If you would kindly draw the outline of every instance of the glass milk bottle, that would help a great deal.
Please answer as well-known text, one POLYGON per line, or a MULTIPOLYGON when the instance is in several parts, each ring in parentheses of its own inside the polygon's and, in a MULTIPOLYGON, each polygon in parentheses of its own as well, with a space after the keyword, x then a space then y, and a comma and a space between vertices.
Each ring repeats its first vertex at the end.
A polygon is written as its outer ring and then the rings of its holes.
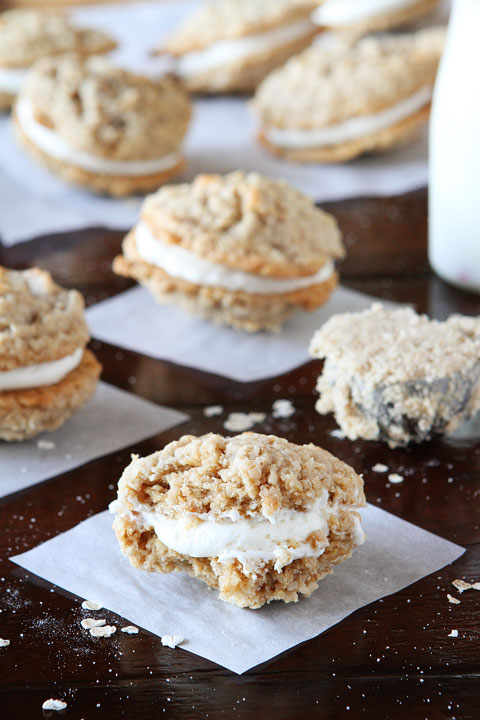
POLYGON ((455 285, 480 292, 480 0, 454 0, 444 53, 440 66, 435 87, 430 125, 429 236, 429 257, 431 266, 440 277, 455 285))

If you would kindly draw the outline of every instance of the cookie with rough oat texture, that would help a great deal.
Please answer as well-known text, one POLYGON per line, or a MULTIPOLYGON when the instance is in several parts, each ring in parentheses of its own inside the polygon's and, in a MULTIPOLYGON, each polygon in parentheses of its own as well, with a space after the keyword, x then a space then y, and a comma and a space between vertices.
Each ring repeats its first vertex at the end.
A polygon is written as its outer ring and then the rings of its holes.
POLYGON ((320 395, 315 408, 321 414, 334 413, 336 421, 349 439, 381 440, 393 447, 426 441, 437 435, 453 431, 463 422, 471 418, 480 408, 480 318, 453 316, 443 323, 418 314, 410 308, 390 310, 376 303, 368 311, 332 316, 313 337, 310 348, 310 356, 326 360, 316 387, 320 395))
POLYGON ((72 24, 65 15, 27 9, 16 9, 0 13, 0 110, 8 110, 12 105, 26 77, 28 70, 35 61, 41 58, 68 52, 74 52, 85 57, 109 52, 116 47, 116 42, 106 34, 94 29, 81 29, 72 24))
POLYGON ((161 51, 174 56, 174 73, 190 92, 207 93, 251 92, 270 71, 284 63, 290 57, 308 46, 318 31, 311 18, 311 12, 318 3, 311 0, 219 0, 203 5, 184 22, 163 44, 161 51))
POLYGON ((312 310, 325 302, 338 282, 333 260, 345 256, 340 233, 334 218, 316 207, 311 199, 284 183, 253 173, 239 172, 226 175, 199 175, 193 183, 165 187, 145 200, 139 222, 124 240, 123 254, 114 260, 114 271, 121 275, 134 278, 149 289, 159 303, 179 305, 187 311, 217 323, 229 325, 246 331, 279 330, 286 319, 299 309, 312 310))
POLYGON ((325 0, 313 13, 313 19, 323 30, 331 30, 357 36, 373 32, 384 31, 407 27, 416 21, 425 17, 440 5, 440 0, 325 0))
POLYGON ((0 268, 0 439, 9 441, 26 439, 44 431, 56 429, 90 398, 96 388, 101 368, 95 357, 86 347, 89 335, 84 315, 84 303, 80 294, 73 290, 68 291, 55 284, 48 272, 35 268, 20 272, 0 268))
POLYGON ((190 119, 190 103, 186 94, 171 77, 155 80, 114 67, 106 59, 98 57, 85 60, 72 54, 58 58, 48 58, 37 62, 30 71, 16 104, 14 118, 17 137, 28 152, 43 165, 67 181, 96 192, 119 196, 151 191, 177 173, 183 165, 181 147, 190 119))
POLYGON ((247 432, 230 439, 212 433, 199 437, 187 435, 167 445, 164 449, 144 458, 134 456, 119 481, 118 498, 109 508, 115 514, 114 529, 122 550, 134 567, 152 572, 184 571, 219 590, 219 598, 241 607, 258 608, 274 600, 296 602, 300 595, 310 596, 324 576, 332 572, 334 566, 351 555, 355 547, 365 542, 358 510, 365 505, 362 479, 347 465, 326 451, 313 445, 296 445, 282 438, 247 432))
POLYGON ((352 44, 342 40, 314 45, 268 76, 258 88, 253 104, 260 121, 259 141, 278 156, 301 162, 344 162, 366 153, 383 151, 410 140, 426 122, 429 116, 433 85, 444 44, 445 30, 442 26, 413 33, 365 37, 352 44))

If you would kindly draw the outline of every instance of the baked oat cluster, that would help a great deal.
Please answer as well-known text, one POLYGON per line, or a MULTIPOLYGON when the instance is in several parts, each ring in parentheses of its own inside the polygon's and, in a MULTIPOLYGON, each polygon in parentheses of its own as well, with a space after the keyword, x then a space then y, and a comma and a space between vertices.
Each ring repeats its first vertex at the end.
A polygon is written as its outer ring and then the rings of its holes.
POLYGON ((383 440, 393 447, 426 441, 439 434, 451 432, 480 409, 480 319, 454 315, 444 322, 433 320, 424 315, 418 315, 410 308, 390 310, 376 303, 367 311, 333 316, 313 337, 310 348, 312 357, 325 359, 323 371, 318 380, 317 389, 320 395, 316 408, 320 414, 332 413, 348 439, 383 440))
POLYGON ((15 119, 17 132, 23 145, 42 163, 68 180, 95 190, 115 195, 123 195, 152 189, 178 171, 183 162, 179 152, 190 119, 190 103, 185 93, 172 78, 165 76, 157 81, 116 67, 102 57, 83 59, 76 55, 65 55, 60 58, 46 58, 36 63, 28 75, 18 103, 15 119), (25 112, 29 108, 34 121, 71 150, 71 158, 50 153, 37 142, 24 120, 25 112), (170 157, 173 161, 164 168, 156 169, 155 162, 170 157), (93 164, 96 159, 98 170, 93 164))
POLYGON ((318 31, 310 16, 317 3, 312 0, 222 0, 214 2, 205 3, 184 22, 163 44, 159 51, 171 54, 179 60, 174 67, 174 73, 189 91, 200 93, 251 92, 265 75, 293 55, 308 46, 318 31))
POLYGON ((196 437, 188 435, 145 458, 134 457, 119 481, 118 499, 110 508, 116 514, 114 528, 122 550, 134 567, 151 572, 185 571, 219 590, 220 598, 242 607, 258 608, 272 600, 297 601, 299 594, 309 596, 317 587, 318 581, 332 570, 333 566, 350 556, 355 546, 364 542, 357 510, 365 505, 362 479, 348 466, 327 452, 313 445, 295 445, 282 438, 248 432, 229 439, 213 434, 196 437))
POLYGON ((77 291, 67 291, 54 283, 49 273, 36 268, 20 272, 0 268, 0 438, 4 440, 22 440, 45 430, 53 430, 60 425, 94 393, 101 367, 91 352, 85 349, 90 335, 85 321, 83 299, 77 291), (58 375, 58 381, 50 381, 58 375), (49 378, 47 382, 42 381, 43 377, 49 378))
POLYGON ((314 206, 312 200, 282 182, 253 173, 235 172, 228 175, 199 175, 193 183, 166 187, 146 199, 141 212, 141 220, 123 242, 123 255, 116 258, 113 268, 117 273, 134 278, 149 288, 160 303, 173 303, 208 319, 250 331, 263 329, 278 330, 287 317, 300 308, 310 310, 325 302, 338 280, 331 262, 345 255, 336 219, 314 206), (172 252, 178 260, 174 266, 172 252))
POLYGON ((12 87, 8 90, 2 87, 1 70, 23 70, 29 68, 37 59, 68 52, 74 52, 83 56, 106 53, 116 47, 116 42, 106 34, 98 30, 78 28, 71 23, 65 15, 37 10, 17 9, 0 13, 0 109, 9 109, 17 93, 12 87))
POLYGON ((258 88, 254 101, 254 107, 260 119, 260 140, 276 153, 294 160, 306 161, 335 162, 348 160, 365 152, 384 149, 408 138, 428 118, 431 92, 445 41, 445 27, 434 27, 412 33, 372 36, 363 38, 352 44, 339 40, 335 43, 314 45, 292 59, 283 67, 270 74, 258 88), (401 115, 398 107, 424 90, 429 91, 418 108, 414 103, 401 115), (394 108, 391 121, 383 125, 377 114, 394 108), (367 122, 356 130, 344 124, 361 119, 367 122), (321 140, 318 132, 324 130, 325 140, 321 140))

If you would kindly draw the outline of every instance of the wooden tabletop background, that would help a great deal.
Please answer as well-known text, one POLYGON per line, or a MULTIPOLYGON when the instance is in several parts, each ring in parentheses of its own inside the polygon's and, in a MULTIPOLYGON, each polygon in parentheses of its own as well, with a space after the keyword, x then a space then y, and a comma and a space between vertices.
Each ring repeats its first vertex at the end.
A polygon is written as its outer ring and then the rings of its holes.
MULTIPOLYGON (((457 594, 450 584, 456 578, 480 581, 480 442, 450 443, 443 439, 405 450, 390 451, 385 445, 334 439, 330 434, 335 421, 314 414, 314 383, 322 364, 316 360, 280 378, 243 384, 139 355, 94 340, 91 344, 104 366, 104 380, 157 402, 188 411, 192 421, 135 446, 136 452, 149 453, 186 432, 222 431, 222 419, 203 417, 202 406, 220 403, 226 410, 254 410, 270 412, 274 398, 292 398, 298 411, 288 420, 267 419, 258 431, 274 432, 296 442, 317 442, 364 473, 368 501, 468 548, 455 564, 357 612, 322 635, 239 677, 186 651, 163 648, 159 638, 142 630, 138 636, 97 640, 79 632, 80 600, 9 563, 8 556, 33 547, 105 508, 113 497, 115 484, 133 448, 128 448, 0 500, 0 636, 12 639, 10 647, 0 650, 0 717, 10 720, 42 718, 41 703, 50 696, 66 698, 68 720, 182 718, 304 719, 315 718, 421 719, 454 718, 477 720, 480 716, 479 592, 464 592, 459 605, 448 604, 447 592, 457 594), (404 484, 389 487, 384 476, 370 472, 377 461, 405 474, 404 484), (447 637, 452 628, 459 629, 459 638, 447 637), (133 386, 126 381, 131 375, 137 379, 133 386)), ((454 311, 478 315, 480 298, 449 287, 430 273, 426 251, 426 191, 418 191, 398 198, 351 200, 323 206, 336 215, 345 234, 349 255, 340 267, 345 285, 377 296, 414 304, 439 319, 454 311)), ((0 263, 17 269, 37 264, 50 270, 58 282, 81 290, 90 303, 127 289, 130 283, 111 274, 111 260, 120 247, 121 234, 98 229, 36 239, 10 248, 0 247, 0 263)), ((113 613, 105 613, 108 622, 121 622, 113 613)))

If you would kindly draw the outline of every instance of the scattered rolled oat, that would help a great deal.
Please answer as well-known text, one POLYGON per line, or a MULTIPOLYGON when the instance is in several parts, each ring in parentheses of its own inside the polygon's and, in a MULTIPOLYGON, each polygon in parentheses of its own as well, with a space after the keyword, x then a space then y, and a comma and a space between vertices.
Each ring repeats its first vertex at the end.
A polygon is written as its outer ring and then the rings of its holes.
POLYGON ((243 432, 251 429, 255 424, 263 422, 266 417, 266 413, 254 412, 247 413, 239 412, 232 412, 228 417, 224 423, 224 427, 229 431, 236 432, 243 432))
POLYGON ((456 629, 452 629, 448 636, 449 637, 458 637, 458 630, 456 629))
POLYGON ((121 628, 121 632, 128 634, 138 634, 139 631, 137 627, 132 625, 131 625, 121 628))
POLYGON ((67 705, 65 701, 57 699, 51 698, 45 701, 42 705, 42 710, 49 710, 60 711, 66 709, 67 705))
POLYGON ((456 598, 450 594, 447 594, 447 596, 449 603, 454 604, 460 604, 460 600, 456 598))
POLYGON ((41 439, 37 440, 37 446, 39 449, 48 450, 54 449, 56 447, 55 442, 54 442, 50 440, 41 439))
POLYGON ((274 418, 288 418, 295 413, 295 408, 292 403, 289 399, 277 399, 272 405, 272 414, 274 418))
POLYGON ((452 580, 452 585, 457 589, 459 593, 463 593, 466 590, 472 589, 472 584, 468 583, 461 579, 457 579, 453 581, 452 580))
POLYGON ((90 634, 94 637, 109 637, 113 635, 116 631, 116 626, 105 625, 100 627, 99 626, 91 627, 90 630, 90 634))
POLYGON ((214 405, 212 406, 208 406, 203 409, 203 413, 205 417, 212 417, 214 416, 221 415, 223 411, 223 407, 220 405, 214 405))
POLYGON ((396 473, 392 473, 388 475, 388 479, 391 483, 395 484, 399 484, 403 482, 404 481, 404 477, 403 476, 396 473))
POLYGON ((345 434, 342 430, 338 428, 331 431, 330 434, 333 437, 337 439, 345 439, 346 435, 345 434))
POLYGON ((377 463, 372 467, 372 471, 379 473, 384 473, 388 472, 389 468, 388 466, 382 463, 377 463))
POLYGON ((472 584, 472 589, 479 591, 480 591, 480 582, 476 582, 472 584))
POLYGON ((96 611, 101 609, 104 607, 99 603, 88 600, 84 600, 82 603, 81 607, 86 610, 92 611, 96 611))
POLYGON ((161 637, 162 645, 169 647, 173 649, 179 645, 184 642, 184 637, 180 635, 165 635, 161 637))
POLYGON ((103 619, 85 618, 81 620, 81 624, 84 629, 90 630, 91 628, 105 626, 107 620, 103 619))
POLYGON ((7 639, 0 638, 0 647, 6 647, 10 645, 10 641, 11 640, 7 639))

